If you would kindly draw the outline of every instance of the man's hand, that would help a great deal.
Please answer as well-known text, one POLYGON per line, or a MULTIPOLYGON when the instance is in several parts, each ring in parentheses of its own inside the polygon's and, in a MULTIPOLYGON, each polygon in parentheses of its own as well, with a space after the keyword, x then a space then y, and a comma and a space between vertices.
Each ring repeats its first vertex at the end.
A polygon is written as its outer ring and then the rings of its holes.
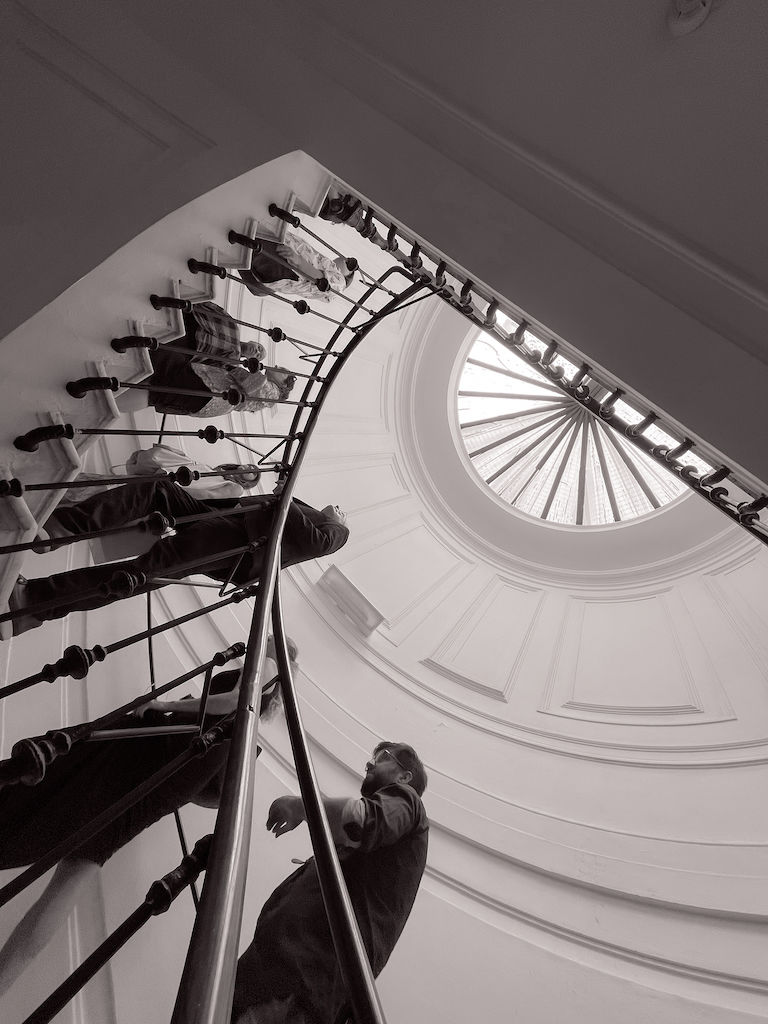
POLYGON ((278 837, 289 831, 293 830, 305 820, 304 804, 300 797, 292 796, 284 796, 276 799, 270 806, 266 827, 278 837))

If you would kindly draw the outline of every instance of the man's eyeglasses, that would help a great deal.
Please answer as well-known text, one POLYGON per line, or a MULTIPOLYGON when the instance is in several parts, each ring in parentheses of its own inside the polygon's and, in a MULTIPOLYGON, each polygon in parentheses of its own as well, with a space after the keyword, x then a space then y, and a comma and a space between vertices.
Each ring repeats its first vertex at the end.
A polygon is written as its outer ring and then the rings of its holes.
POLYGON ((371 760, 366 763, 366 769, 390 759, 396 763, 404 771, 410 772, 412 769, 407 768, 392 751, 387 748, 383 748, 375 753, 371 760))

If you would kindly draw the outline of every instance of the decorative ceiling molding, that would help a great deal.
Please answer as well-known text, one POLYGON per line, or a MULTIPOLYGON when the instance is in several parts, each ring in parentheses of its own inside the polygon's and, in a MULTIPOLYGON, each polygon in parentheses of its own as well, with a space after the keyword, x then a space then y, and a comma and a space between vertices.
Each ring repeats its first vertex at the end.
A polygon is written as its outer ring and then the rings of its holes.
MULTIPOLYGON (((480 905, 490 909, 509 919, 528 926, 571 945, 575 944, 590 951, 651 970, 696 981, 709 986, 714 985, 741 992, 750 992, 762 995, 768 994, 768 983, 759 978, 711 970, 678 960, 660 957, 624 946, 600 940, 582 931, 567 928, 556 922, 523 910, 504 901, 491 897, 465 882, 459 880, 436 868, 429 866, 426 871, 427 878, 466 898, 470 911, 480 905)), ((722 1005, 722 993, 718 1002, 722 1005)), ((754 923, 763 923, 761 918, 754 923)), ((553 953, 557 951, 548 946, 553 953)))
POLYGON ((306 604, 325 624, 335 639, 384 678, 394 687, 437 713, 440 719, 454 721, 471 730, 524 747, 578 760, 632 767, 678 770, 721 769, 768 764, 768 734, 751 739, 704 743, 700 742, 653 744, 582 737, 507 720, 446 693, 444 688, 430 682, 426 674, 417 675, 380 647, 360 642, 359 634, 353 633, 341 615, 325 602, 317 602, 315 586, 317 574, 305 563, 286 570, 306 604))
POLYGON ((692 651, 699 658, 703 655, 698 634, 694 632, 684 641, 680 631, 685 627, 689 633, 695 627, 677 593, 669 592, 612 603, 572 598, 568 602, 556 642, 539 711, 545 714, 616 726, 645 724, 655 728, 679 725, 686 721, 688 725, 712 725, 737 720, 721 682, 717 677, 711 662, 695 671, 691 662, 692 651), (587 677, 593 692, 622 693, 622 701, 580 699, 577 691, 587 677), (659 679, 665 692, 669 687, 671 701, 632 701, 631 696, 641 697, 647 686, 659 693, 659 679), (604 608, 589 634, 585 628, 585 616, 601 604, 604 608), (620 648, 625 654, 624 659, 616 658, 615 637, 621 638, 620 648), (652 656, 643 657, 652 639, 652 656), (706 700, 702 692, 706 686, 706 700))
POLYGON ((508 703, 546 596, 544 592, 518 586, 510 581, 495 576, 486 582, 482 590, 473 594, 472 601, 458 619, 451 622, 440 644, 430 656, 422 660, 421 664, 470 689, 508 703), (483 670, 489 671, 500 669, 505 678, 499 685, 493 685, 480 679, 479 672, 483 670), (501 654, 507 645, 516 643, 515 658, 505 661, 501 654), (508 622, 507 629, 499 629, 497 621, 500 610, 508 622), (464 671, 457 669, 456 664, 463 654, 464 671), (467 662, 479 673, 470 675, 467 662), (491 617, 490 628, 483 628, 491 617), (474 636, 478 632, 482 633, 479 639, 474 636), (509 604, 503 604, 506 596, 509 604))
POLYGON ((729 587, 731 571, 717 574, 708 574, 705 578, 705 583, 718 608, 740 638, 744 649, 765 678, 768 679, 768 648, 764 625, 752 604, 745 600, 741 594, 735 594, 733 585, 729 587))

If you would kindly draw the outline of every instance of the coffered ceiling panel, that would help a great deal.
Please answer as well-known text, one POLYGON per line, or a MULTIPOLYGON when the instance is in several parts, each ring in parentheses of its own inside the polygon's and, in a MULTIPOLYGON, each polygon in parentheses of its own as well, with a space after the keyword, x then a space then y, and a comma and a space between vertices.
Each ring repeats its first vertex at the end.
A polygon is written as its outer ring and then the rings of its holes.
POLYGON ((417 609, 422 601, 451 574, 462 572, 466 564, 433 533, 422 520, 411 519, 392 532, 376 541, 371 539, 368 550, 347 560, 336 557, 349 580, 384 614, 390 627, 400 622, 417 609))
POLYGON ((469 688, 502 700, 507 700, 544 598, 543 592, 518 586, 495 576, 459 619, 451 625, 441 644, 425 664, 451 679, 469 688))
POLYGON ((607 723, 661 725, 679 723, 687 719, 699 724, 732 717, 732 711, 677 594, 664 592, 650 596, 627 599, 574 599, 569 603, 554 651, 553 665, 541 710, 553 714, 607 723))

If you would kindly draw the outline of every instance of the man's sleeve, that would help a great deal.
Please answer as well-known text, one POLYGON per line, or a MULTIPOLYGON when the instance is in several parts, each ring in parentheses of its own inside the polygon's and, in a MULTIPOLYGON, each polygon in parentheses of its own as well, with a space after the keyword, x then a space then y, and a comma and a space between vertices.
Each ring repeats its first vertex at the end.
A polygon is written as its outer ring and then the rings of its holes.
POLYGON ((329 521, 316 525, 304 512, 296 501, 292 501, 287 516, 283 539, 297 552, 301 553, 303 558, 320 557, 338 550, 348 539, 348 529, 341 524, 329 521))
POLYGON ((424 814, 420 798, 410 786, 395 784, 379 791, 371 797, 361 797, 352 808, 345 809, 343 827, 353 846, 365 853, 381 847, 392 845, 421 826, 424 814))

